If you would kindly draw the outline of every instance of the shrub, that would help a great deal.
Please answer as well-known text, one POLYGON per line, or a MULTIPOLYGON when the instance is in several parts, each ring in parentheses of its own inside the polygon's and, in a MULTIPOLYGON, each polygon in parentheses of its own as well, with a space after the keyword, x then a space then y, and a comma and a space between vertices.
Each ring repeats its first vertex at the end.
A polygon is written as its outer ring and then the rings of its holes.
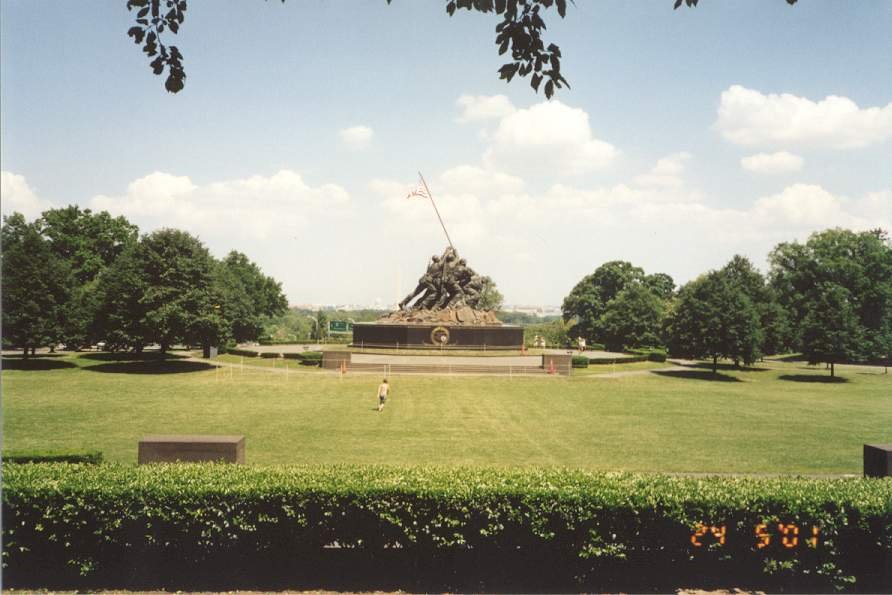
POLYGON ((627 351, 629 353, 640 356, 645 356, 648 361, 659 362, 665 362, 667 358, 667 353, 665 349, 657 348, 638 348, 627 351))
POLYGON ((261 358, 270 359, 277 359, 281 357, 281 353, 271 352, 261 352, 260 355, 261 358))
POLYGON ((606 365, 630 363, 648 361, 648 356, 642 355, 635 355, 633 356, 629 356, 613 358, 599 358, 590 360, 590 365, 606 365))
POLYGON ((302 365, 313 366, 320 366, 322 362, 323 356, 322 352, 316 351, 306 351, 298 354, 302 365))
POLYGON ((603 351, 604 350, 606 350, 606 346, 604 344, 600 343, 592 343, 587 345, 587 349, 603 351))
POLYGON ((232 349, 227 349, 227 353, 233 355, 237 356, 250 357, 256 357, 260 354, 258 352, 253 350, 241 348, 230 348, 232 349))
MULTIPOLYGON (((204 574, 228 585, 233 576, 254 586, 264 580, 293 581, 339 552, 353 561, 405 561, 407 566, 469 580, 498 576, 498 568, 511 568, 521 582, 540 590, 592 590, 612 576, 624 578, 632 590, 665 590, 712 577, 726 585, 804 591, 854 587, 863 592, 889 589, 882 567, 892 553, 892 479, 844 479, 689 477, 554 470, 441 469, 414 467, 252 467, 216 464, 98 465, 11 465, 4 466, 2 498, 4 581, 8 587, 62 584, 72 587, 100 583, 109 587, 154 584, 166 576, 165 586, 177 587, 188 577, 204 574), (817 546, 809 545, 817 526, 817 546), (800 531, 793 544, 793 523, 800 531)), ((361 572, 350 564, 326 572, 361 572)), ((496 590, 497 584, 477 583, 477 590, 496 590)))
POLYGON ((572 357, 571 363, 573 368, 587 368, 589 364, 589 358, 584 356, 576 355, 572 357))
POLYGON ((102 462, 103 456, 100 451, 62 450, 64 451, 3 451, 2 456, 3 464, 14 463, 24 464, 27 463, 73 463, 98 464, 102 462))

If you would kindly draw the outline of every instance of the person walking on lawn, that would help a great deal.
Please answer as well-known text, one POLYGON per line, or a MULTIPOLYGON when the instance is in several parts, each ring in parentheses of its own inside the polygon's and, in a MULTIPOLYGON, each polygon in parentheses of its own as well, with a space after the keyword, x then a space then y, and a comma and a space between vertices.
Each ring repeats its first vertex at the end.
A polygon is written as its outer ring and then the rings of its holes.
POLYGON ((385 377, 382 382, 378 388, 378 412, 382 411, 385 405, 386 401, 389 391, 389 386, 388 382, 385 377))

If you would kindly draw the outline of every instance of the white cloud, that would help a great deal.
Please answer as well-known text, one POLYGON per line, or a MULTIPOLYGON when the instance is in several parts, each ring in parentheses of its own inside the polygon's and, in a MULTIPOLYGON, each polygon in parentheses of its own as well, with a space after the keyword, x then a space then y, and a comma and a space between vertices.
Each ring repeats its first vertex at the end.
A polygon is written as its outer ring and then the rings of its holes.
POLYGON ((766 94, 734 84, 721 94, 716 127, 726 139, 735 144, 746 146, 767 145, 776 146, 800 145, 846 149, 863 147, 881 142, 892 137, 892 101, 884 107, 861 108, 849 98, 831 95, 817 102, 790 94, 766 94))
POLYGON ((310 216, 318 217, 347 212, 350 201, 348 193, 339 185, 327 184, 316 187, 308 186, 299 174, 290 170, 283 170, 271 176, 258 176, 196 185, 188 177, 159 172, 152 173, 129 184, 126 193, 120 196, 96 195, 88 202, 91 208, 123 215, 137 224, 145 231, 164 226, 178 227, 207 238, 246 238, 258 240, 304 228, 310 216))
POLYGON ((845 201, 817 185, 797 183, 787 187, 780 193, 758 199, 752 211, 762 224, 781 225, 796 227, 828 227, 837 226, 863 228, 868 223, 847 211, 845 201))
POLYGON ((636 183, 642 186, 649 187, 679 187, 684 184, 684 180, 682 176, 691 157, 690 153, 686 152, 679 152, 659 159, 653 169, 647 174, 641 175, 636 178, 636 183))
POLYGON ((352 150, 360 150, 368 147, 372 140, 374 133, 372 128, 363 125, 359 125, 340 130, 339 135, 343 143, 352 150))
POLYGON ((892 233, 892 225, 889 224, 892 219, 892 189, 869 193, 864 197, 858 201, 856 205, 857 211, 861 216, 878 223, 872 227, 882 226, 881 223, 885 220, 886 230, 892 233))
POLYGON ((785 151, 770 153, 772 154, 760 153, 742 158, 740 162, 743 169, 756 173, 765 174, 776 174, 800 171, 804 163, 804 158, 785 151))
POLYGON ((606 168, 620 153, 612 144, 593 137, 588 114, 582 109, 569 107, 556 100, 537 104, 525 109, 517 110, 502 118, 491 137, 491 144, 484 154, 484 162, 490 169, 504 169, 515 172, 575 175, 606 168))
POLYGON ((0 202, 2 202, 2 212, 4 216, 17 212, 22 213, 26 219, 31 220, 37 217, 45 210, 50 209, 53 205, 38 196, 27 182, 24 176, 3 170, 0 174, 0 202))
POLYGON ((524 181, 519 177, 470 165, 462 165, 447 170, 440 175, 439 180, 444 190, 448 192, 469 192, 481 195, 492 194, 498 194, 506 192, 513 193, 522 191, 524 187, 524 181))
POLYGON ((513 113, 516 109, 507 97, 503 95, 487 96, 474 96, 465 94, 460 96, 456 102, 457 106, 462 110, 457 120, 462 123, 467 122, 494 119, 500 119, 513 113))

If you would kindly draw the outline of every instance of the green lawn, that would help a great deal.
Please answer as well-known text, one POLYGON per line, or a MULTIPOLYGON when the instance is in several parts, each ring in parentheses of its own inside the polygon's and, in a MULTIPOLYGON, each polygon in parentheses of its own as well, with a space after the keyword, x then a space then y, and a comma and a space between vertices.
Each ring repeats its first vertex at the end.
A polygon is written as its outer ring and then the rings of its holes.
POLYGON ((707 370, 659 371, 618 378, 597 378, 597 371, 568 378, 546 376, 529 378, 393 376, 391 398, 383 413, 375 412, 377 376, 350 374, 344 377, 295 365, 287 373, 255 366, 216 371, 196 362, 119 361, 104 354, 38 358, 24 371, 19 360, 4 358, 2 379, 4 448, 21 451, 78 448, 100 449, 108 459, 135 463, 138 438, 147 433, 193 433, 245 434, 249 463, 366 463, 515 466, 567 466, 594 469, 655 471, 861 473, 862 443, 892 443, 892 375, 883 375, 882 369, 837 366, 842 382, 828 382, 825 370, 798 363, 771 362, 754 371, 723 370, 715 381, 707 370))

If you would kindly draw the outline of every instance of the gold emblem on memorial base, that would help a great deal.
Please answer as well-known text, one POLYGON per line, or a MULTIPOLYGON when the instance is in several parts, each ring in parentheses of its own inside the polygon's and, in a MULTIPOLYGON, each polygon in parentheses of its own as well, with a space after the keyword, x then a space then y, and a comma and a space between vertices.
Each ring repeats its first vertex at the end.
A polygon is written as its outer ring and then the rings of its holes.
POLYGON ((435 345, 444 345, 448 344, 450 337, 449 331, 446 327, 438 326, 433 328, 430 335, 431 342, 435 345))

